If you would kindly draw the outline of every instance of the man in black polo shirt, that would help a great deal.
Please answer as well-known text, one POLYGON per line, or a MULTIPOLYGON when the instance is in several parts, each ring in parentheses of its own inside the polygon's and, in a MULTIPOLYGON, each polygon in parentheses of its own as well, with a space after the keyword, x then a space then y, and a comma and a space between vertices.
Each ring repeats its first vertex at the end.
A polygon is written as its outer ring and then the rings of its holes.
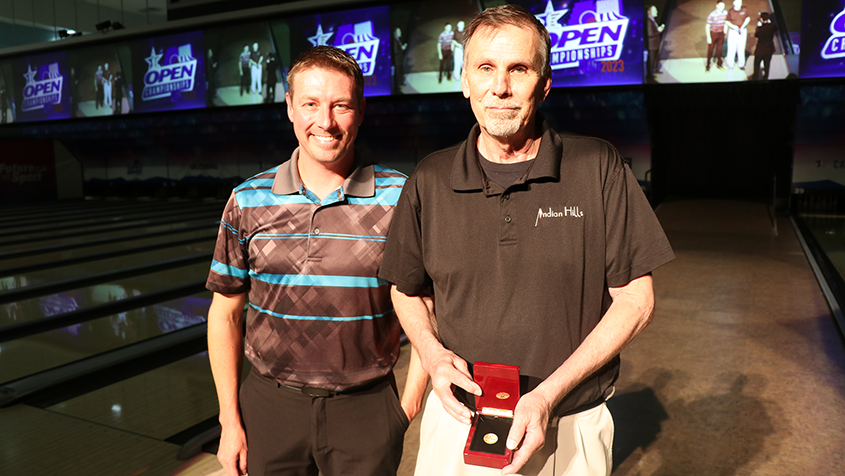
POLYGON ((635 178, 612 145, 598 139, 558 134, 536 112, 550 90, 549 36, 542 24, 520 6, 506 5, 485 10, 467 28, 462 88, 478 121, 466 142, 424 158, 405 184, 388 236, 380 277, 394 283, 392 296, 399 319, 432 379, 433 391, 429 396, 422 422, 416 474, 480 475, 500 473, 496 470, 463 464, 462 453, 469 429, 473 396, 483 391, 471 378, 471 365, 477 361, 519 365, 524 390, 515 411, 506 446, 519 449, 501 474, 610 475, 613 422, 604 402, 612 393, 619 366, 619 352, 649 323, 653 311, 652 270, 673 259, 673 252, 635 178), (432 291, 434 310, 422 299, 432 291))

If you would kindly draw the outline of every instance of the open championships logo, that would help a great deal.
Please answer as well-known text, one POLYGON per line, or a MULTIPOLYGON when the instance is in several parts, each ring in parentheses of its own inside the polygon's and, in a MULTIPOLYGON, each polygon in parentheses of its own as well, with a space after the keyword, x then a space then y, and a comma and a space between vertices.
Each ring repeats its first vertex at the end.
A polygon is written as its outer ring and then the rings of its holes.
POLYGON ((331 31, 324 33, 321 24, 318 24, 316 35, 306 38, 314 46, 324 45, 333 46, 343 50, 355 59, 359 65, 364 76, 371 76, 375 71, 376 61, 380 40, 374 36, 374 30, 372 20, 359 23, 341 25, 336 32, 331 31), (328 42, 333 35, 335 39, 333 44, 328 42))
POLYGON ((594 10, 585 10, 582 5, 588 2, 579 2, 575 4, 578 10, 572 11, 568 9, 555 10, 551 0, 547 0, 545 12, 534 16, 548 29, 551 40, 551 54, 550 61, 552 69, 563 69, 579 67, 582 61, 617 61, 621 54, 630 19, 622 16, 622 0, 595 0, 594 10), (569 13, 568 25, 562 25, 559 21, 569 13))
POLYGON ((144 76, 144 85, 142 93, 142 101, 148 101, 167 97, 176 92, 193 92, 197 67, 197 61, 192 55, 192 44, 185 44, 175 49, 171 48, 167 49, 168 54, 164 65, 159 64, 164 55, 156 52, 155 47, 152 47, 150 56, 144 59, 148 64, 148 69, 144 76))
POLYGON ((63 76, 60 74, 59 63, 55 62, 47 65, 42 65, 40 69, 41 72, 39 80, 39 68, 33 70, 30 64, 27 65, 28 71, 24 74, 25 80, 25 85, 23 91, 23 98, 21 109, 26 112, 38 109, 48 105, 61 105, 62 101, 62 92, 63 76))
POLYGON ((833 20, 830 25, 831 36, 827 41, 821 53, 822 58, 827 59, 836 59, 845 57, 845 10, 842 10, 833 20))

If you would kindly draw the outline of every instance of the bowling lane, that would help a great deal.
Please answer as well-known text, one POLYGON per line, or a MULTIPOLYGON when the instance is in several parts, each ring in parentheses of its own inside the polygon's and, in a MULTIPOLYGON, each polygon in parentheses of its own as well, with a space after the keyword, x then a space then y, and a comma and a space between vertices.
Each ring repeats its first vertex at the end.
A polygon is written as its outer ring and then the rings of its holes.
POLYGON ((82 263, 46 269, 39 271, 18 273, 14 275, 4 275, 3 269, 0 269, 0 290, 18 288, 94 274, 167 260, 174 259, 202 252, 213 252, 215 240, 211 238, 204 241, 154 250, 149 252, 124 254, 117 258, 95 259, 82 263))
MULTIPOLYGON (((81 420, 161 440, 165 440, 195 425, 217 416, 218 406, 215 389, 210 369, 207 351, 192 356, 46 408, 47 410, 77 418, 81 420)), ((245 360, 242 376, 248 375, 250 364, 245 360)))
POLYGON ((215 207, 192 211, 188 210, 176 213, 137 219, 132 218, 114 222, 93 224, 64 228, 60 227, 52 228, 25 229, 17 233, 0 237, 0 251, 9 246, 38 243, 41 245, 61 240, 73 239, 75 241, 82 239, 94 239, 107 236, 111 233, 118 233, 137 230, 150 229, 160 225, 177 224, 204 218, 212 219, 220 217, 222 210, 215 207))
POLYGON ((0 250, 0 276, 3 276, 3 270, 30 265, 39 265, 45 263, 50 263, 63 259, 83 258, 89 255, 93 261, 98 254, 124 251, 143 246, 154 245, 161 245, 171 242, 203 238, 212 241, 216 239, 218 224, 209 219, 206 227, 188 231, 170 230, 174 232, 150 237, 143 234, 134 234, 125 241, 117 241, 101 243, 93 243, 89 246, 73 249, 62 249, 56 250, 52 247, 43 247, 41 253, 30 255, 23 255, 19 252, 12 252, 4 254, 0 250))
POLYGON ((0 308, 0 327, 14 323, 22 322, 69 312, 146 293, 200 280, 204 280, 207 276, 211 260, 168 270, 129 277, 104 284, 99 284, 54 294, 3 304, 0 308))
POLYGON ((0 211, 0 233, 4 233, 18 229, 42 227, 46 226, 61 227, 81 223, 100 223, 123 219, 128 217, 164 213, 172 213, 176 211, 194 209, 212 206, 222 207, 222 202, 216 201, 185 201, 167 202, 161 201, 137 202, 131 205, 100 208, 82 207, 63 212, 58 212, 49 208, 36 210, 17 216, 8 216, 0 211))
MULTIPOLYGON (((0 384, 55 367, 201 323, 206 321, 212 295, 209 291, 168 301, 101 318, 9 342, 0 343, 0 384)), ((100 293, 117 292, 121 288, 114 286, 111 290, 101 289, 100 293)))
POLYGON ((83 245, 100 240, 122 240, 129 237, 140 236, 150 233, 156 233, 177 232, 182 229, 188 231, 198 226, 205 226, 214 227, 218 226, 221 213, 210 213, 202 215, 192 216, 182 219, 171 219, 166 222, 157 222, 125 229, 109 230, 102 230, 88 234, 79 234, 75 232, 66 234, 60 233, 40 235, 29 240, 23 239, 17 239, 12 242, 0 243, 0 259, 4 260, 18 252, 34 249, 39 249, 49 246, 57 246, 79 244, 83 245))

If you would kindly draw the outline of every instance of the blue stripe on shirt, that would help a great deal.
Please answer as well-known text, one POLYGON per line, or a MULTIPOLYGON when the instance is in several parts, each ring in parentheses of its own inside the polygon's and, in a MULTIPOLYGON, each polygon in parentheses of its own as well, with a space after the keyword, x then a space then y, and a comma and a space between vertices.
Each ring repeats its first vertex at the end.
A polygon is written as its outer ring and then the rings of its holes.
POLYGON ((247 270, 240 269, 236 267, 222 263, 216 260, 213 260, 211 266, 211 270, 218 273, 223 275, 232 276, 240 278, 245 278, 249 275, 249 271, 247 270))
POLYGON ((390 312, 373 315, 353 316, 346 317, 332 316, 303 316, 277 313, 269 310, 263 309, 249 302, 249 306, 258 311, 272 316, 285 319, 300 320, 338 321, 346 321, 369 320, 380 318, 393 313, 392 309, 390 312))
POLYGON ((287 286, 333 287, 356 288, 377 288, 388 284, 388 282, 379 278, 373 277, 345 276, 321 275, 283 274, 279 274, 259 273, 249 270, 250 278, 276 285, 287 286))

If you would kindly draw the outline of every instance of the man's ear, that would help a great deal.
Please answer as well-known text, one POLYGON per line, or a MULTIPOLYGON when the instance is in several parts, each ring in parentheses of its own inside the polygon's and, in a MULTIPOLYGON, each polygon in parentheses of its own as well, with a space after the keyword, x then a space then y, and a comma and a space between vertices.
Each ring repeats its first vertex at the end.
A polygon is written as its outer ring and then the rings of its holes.
POLYGON ((293 113, 292 98, 290 94, 290 92, 286 92, 285 95, 285 100, 287 109, 287 113, 290 121, 293 122, 293 113))
POLYGON ((462 68, 461 77, 461 86, 463 94, 466 99, 470 98, 470 91, 467 76, 467 72, 465 68, 462 68))

